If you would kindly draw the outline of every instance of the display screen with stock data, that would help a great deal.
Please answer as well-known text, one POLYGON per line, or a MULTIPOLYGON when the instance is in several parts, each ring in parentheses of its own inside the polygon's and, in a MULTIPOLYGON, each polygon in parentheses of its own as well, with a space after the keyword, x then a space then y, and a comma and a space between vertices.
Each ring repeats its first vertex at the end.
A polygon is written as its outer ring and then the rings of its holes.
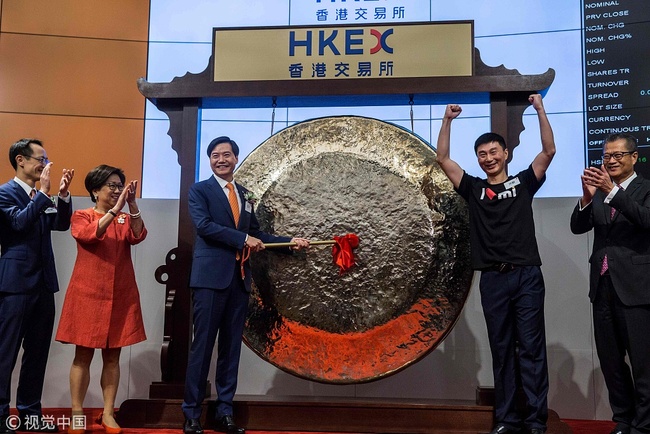
POLYGON ((639 148, 639 159, 635 170, 650 179, 648 160, 650 155, 650 62, 648 54, 650 50, 650 4, 645 0, 610 1, 586 2, 584 12, 585 38, 585 95, 587 102, 587 157, 589 165, 601 165, 603 138, 609 133, 629 133, 637 137, 639 148))

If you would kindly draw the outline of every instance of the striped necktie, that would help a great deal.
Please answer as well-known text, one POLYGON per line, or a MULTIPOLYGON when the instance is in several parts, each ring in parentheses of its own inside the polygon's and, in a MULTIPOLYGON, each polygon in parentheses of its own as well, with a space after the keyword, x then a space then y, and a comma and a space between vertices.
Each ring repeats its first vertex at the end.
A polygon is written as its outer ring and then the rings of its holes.
MULTIPOLYGON (((608 258, 606 253, 605 255, 602 264, 601 268, 600 273, 601 276, 605 274, 609 268, 608 263, 608 258)), ((611 207, 610 212, 610 224, 617 210, 613 207, 611 207)), ((618 187, 622 190, 624 190, 622 186, 618 185, 618 187)))

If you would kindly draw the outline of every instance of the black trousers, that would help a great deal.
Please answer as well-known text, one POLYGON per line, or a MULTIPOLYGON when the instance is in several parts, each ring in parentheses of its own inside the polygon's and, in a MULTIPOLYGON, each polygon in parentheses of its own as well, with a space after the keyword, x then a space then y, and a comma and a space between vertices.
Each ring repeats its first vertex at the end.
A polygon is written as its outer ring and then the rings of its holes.
POLYGON ((11 397, 11 377, 21 345, 23 350, 18 386, 16 394, 16 407, 22 416, 41 414, 41 398, 44 382, 47 362, 54 322, 55 314, 54 294, 45 289, 31 294, 0 293, 0 416, 8 416, 11 397))
POLYGON ((618 297, 608 274, 600 278, 593 304, 594 333, 597 352, 605 381, 609 394, 609 399, 613 414, 613 420, 619 424, 631 426, 631 433, 650 433, 650 305, 632 306, 625 306, 618 297), (625 360, 627 354, 630 365, 625 360))
POLYGON ((545 288, 540 266, 527 266, 514 268, 504 273, 497 271, 485 271, 481 273, 480 286, 481 298, 492 355, 495 393, 495 418, 497 422, 514 429, 520 428, 522 424, 529 429, 536 428, 545 430, 548 414, 547 398, 548 390, 548 372, 545 333, 544 306, 545 288), (527 411, 523 421, 516 409, 516 391, 517 387, 515 342, 519 342, 519 362, 521 381, 527 400, 527 411))

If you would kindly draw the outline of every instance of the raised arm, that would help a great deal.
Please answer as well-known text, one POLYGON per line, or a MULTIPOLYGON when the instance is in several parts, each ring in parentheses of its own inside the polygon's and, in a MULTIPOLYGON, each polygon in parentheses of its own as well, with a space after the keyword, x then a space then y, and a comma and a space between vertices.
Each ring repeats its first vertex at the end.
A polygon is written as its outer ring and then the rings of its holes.
POLYGON ((439 133, 438 137, 436 150, 438 163, 455 188, 458 188, 464 172, 462 168, 454 161, 450 157, 450 141, 451 123, 462 111, 461 106, 454 104, 449 104, 446 108, 439 133))
POLYGON ((541 180, 549 166, 555 154, 556 150, 553 132, 544 108, 541 95, 537 94, 533 94, 529 96, 529 101, 533 106, 537 113, 540 127, 540 131, 542 146, 542 150, 535 158, 532 163, 533 170, 538 180, 541 180))

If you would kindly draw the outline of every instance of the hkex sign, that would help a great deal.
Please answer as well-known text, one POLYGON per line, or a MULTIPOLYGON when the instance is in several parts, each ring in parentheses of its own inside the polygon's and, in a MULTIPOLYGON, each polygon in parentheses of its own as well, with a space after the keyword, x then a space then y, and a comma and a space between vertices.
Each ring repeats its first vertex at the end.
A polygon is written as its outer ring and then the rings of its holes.
POLYGON ((473 23, 469 21, 451 22, 403 23, 360 25, 319 26, 300 27, 296 26, 232 28, 215 28, 213 51, 214 81, 225 82, 322 80, 375 79, 452 76, 470 76, 473 72, 474 47, 473 40, 473 23))
POLYGON ((364 55, 364 41, 369 37, 374 38, 376 44, 369 50, 370 54, 375 54, 382 50, 387 53, 392 54, 394 49, 387 42, 388 37, 393 34, 394 29, 390 28, 381 32, 376 29, 350 28, 340 32, 338 29, 318 30, 319 31, 307 30, 302 35, 298 36, 296 31, 289 31, 289 56, 294 57, 297 50, 301 50, 301 55, 310 56, 322 56, 329 53, 336 56, 345 55, 364 55))

